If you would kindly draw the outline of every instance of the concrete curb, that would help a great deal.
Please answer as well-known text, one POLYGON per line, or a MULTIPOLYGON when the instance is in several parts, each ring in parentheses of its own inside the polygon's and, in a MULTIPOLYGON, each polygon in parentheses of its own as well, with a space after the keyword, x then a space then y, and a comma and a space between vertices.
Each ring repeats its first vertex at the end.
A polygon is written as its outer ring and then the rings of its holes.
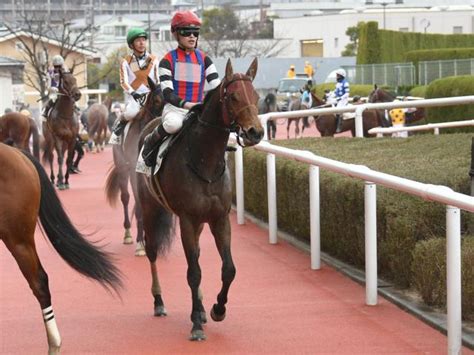
MULTIPOLYGON (((447 318, 445 313, 441 313, 426 305, 411 298, 388 282, 378 279, 378 293, 389 301, 393 303, 403 310, 411 314, 440 332, 447 335, 447 318)), ((321 258, 324 263, 360 284, 365 285, 365 272, 334 258, 321 251, 321 258)), ((278 237, 284 240, 295 247, 310 254, 310 246, 287 233, 278 230, 278 237)), ((474 329, 463 325, 462 332, 462 341, 463 345, 474 351, 474 329)), ((257 225, 268 230, 268 224, 260 220, 254 216, 246 212, 245 218, 257 225)))

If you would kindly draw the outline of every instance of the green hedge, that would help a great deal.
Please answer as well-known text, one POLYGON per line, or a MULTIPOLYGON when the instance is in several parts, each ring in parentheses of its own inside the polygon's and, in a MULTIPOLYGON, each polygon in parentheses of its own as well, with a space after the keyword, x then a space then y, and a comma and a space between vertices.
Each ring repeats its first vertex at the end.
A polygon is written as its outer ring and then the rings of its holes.
POLYGON ((474 47, 474 35, 470 34, 454 34, 450 35, 436 34, 427 34, 411 32, 402 32, 378 29, 378 22, 368 22, 360 24, 359 43, 357 57, 357 64, 389 63, 398 62, 404 62, 406 59, 406 53, 415 50, 447 48, 459 48, 474 47))
POLYGON ((444 60, 461 59, 465 59, 474 58, 474 48, 443 48, 420 50, 416 50, 405 53, 405 62, 412 62, 416 67, 419 61, 425 61, 444 60))
MULTIPOLYGON (((334 138, 303 139, 273 142, 276 144, 296 149, 309 150, 320 156, 356 164, 363 164, 375 170, 427 183, 445 185, 460 193, 469 193, 470 183, 468 175, 472 134, 453 134, 449 135, 422 135, 401 139, 383 138, 374 140, 334 138)), ((379 274, 399 286, 410 287, 412 278, 409 271, 413 262, 413 251, 418 241, 445 236, 445 206, 378 186, 377 191, 377 206, 378 258, 379 274)), ((359 268, 364 269, 364 182, 321 169, 320 177, 321 215, 321 240, 322 250, 359 268)), ((277 157, 277 186, 278 228, 309 244, 310 233, 309 212, 308 166, 292 160, 277 157)), ((244 149, 245 209, 263 221, 268 221, 268 212, 266 178, 266 154, 252 149, 244 149)), ((474 235, 474 231, 468 231, 474 220, 474 214, 462 212, 462 232, 474 235)))
MULTIPOLYGON (((446 307, 446 273, 446 240, 437 238, 418 242, 413 253, 412 274, 412 282, 413 286, 421 296, 424 302, 431 306, 446 307)), ((462 239, 461 253, 462 287, 462 308, 464 317, 474 321, 474 270, 473 266, 474 260, 474 237, 466 237, 462 239)))
POLYGON ((417 86, 411 89, 409 93, 411 95, 409 96, 420 97, 425 98, 426 94, 426 92, 427 86, 423 86, 417 86))
MULTIPOLYGON (((427 86, 425 98, 435 98, 459 96, 474 95, 474 76, 466 75, 468 76, 461 76, 442 78, 434 81, 427 86)), ((463 105, 427 108, 426 111, 426 116, 427 122, 432 123, 455 121, 463 120, 474 119, 474 104, 463 105)), ((459 132, 461 131, 474 133, 474 127, 465 127, 467 128, 445 129, 440 131, 444 133, 459 132)))

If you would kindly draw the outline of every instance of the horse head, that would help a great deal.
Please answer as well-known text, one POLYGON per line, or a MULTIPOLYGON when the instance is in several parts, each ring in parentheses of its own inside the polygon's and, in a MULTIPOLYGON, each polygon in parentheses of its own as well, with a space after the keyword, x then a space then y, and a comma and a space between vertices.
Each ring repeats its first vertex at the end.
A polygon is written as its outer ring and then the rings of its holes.
POLYGON ((60 72, 60 84, 58 89, 60 94, 61 94, 68 97, 74 101, 78 101, 81 97, 81 93, 77 85, 77 81, 76 79, 72 74, 61 69, 60 72))
POLYGON ((375 84, 374 83, 374 88, 372 92, 369 94, 368 103, 385 102, 390 102, 394 101, 395 97, 390 93, 380 88, 375 84))
POLYGON ((225 75, 220 88, 220 100, 223 106, 224 125, 228 127, 235 125, 239 127, 242 131, 240 136, 246 146, 258 144, 264 135, 264 130, 259 119, 257 106, 259 97, 252 83, 256 75, 258 65, 257 58, 254 58, 245 75, 240 73, 234 74, 230 58, 226 66, 225 75))

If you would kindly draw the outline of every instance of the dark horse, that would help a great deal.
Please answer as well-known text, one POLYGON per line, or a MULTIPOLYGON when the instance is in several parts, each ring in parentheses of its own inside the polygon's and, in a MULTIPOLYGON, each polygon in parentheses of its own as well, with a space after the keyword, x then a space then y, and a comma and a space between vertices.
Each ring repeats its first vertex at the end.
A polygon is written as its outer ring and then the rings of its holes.
MULTIPOLYGON (((203 328, 206 318, 200 290, 201 272, 198 260, 200 252, 199 238, 205 223, 209 225, 222 261, 222 287, 217 297, 217 303, 212 307, 211 316, 214 321, 222 321, 225 317, 228 292, 236 271, 231 255, 231 234, 229 216, 232 199, 231 183, 228 168, 225 161, 225 153, 230 131, 234 129, 240 132, 239 138, 246 145, 253 145, 259 143, 265 133, 259 119, 257 106, 258 96, 252 84, 257 70, 257 62, 255 58, 246 74, 234 74, 230 60, 227 62, 224 79, 218 87, 208 92, 202 105, 192 110, 191 118, 186 123, 162 164, 158 173, 149 177, 144 174, 138 174, 138 184, 139 202, 143 211, 146 246, 146 254, 151 265, 152 275, 152 293, 154 297, 154 316, 165 316, 166 312, 162 298, 156 266, 157 255, 164 252, 172 241, 173 221, 173 213, 178 216, 182 242, 188 264, 187 279, 192 295, 192 306, 191 319, 193 324, 190 340, 206 340, 203 328)), ((157 124, 159 120, 154 120, 143 131, 141 139, 157 124)))
POLYGON ((39 157, 39 134, 37 124, 32 118, 17 112, 11 112, 0 117, 0 142, 2 142, 25 150, 30 151, 29 141, 31 136, 33 139, 33 154, 37 160, 39 157))
MULTIPOLYGON (((315 117, 315 124, 322 137, 333 137, 336 132, 336 115, 327 113, 315 117)), ((371 135, 367 132, 373 128, 381 126, 381 119, 376 111, 377 110, 364 110, 362 115, 363 121, 363 137, 375 137, 375 135, 371 135)), ((356 135, 355 128, 355 119, 344 119, 342 125, 341 133, 350 130, 353 137, 356 135)), ((326 106, 326 102, 322 100, 312 93, 313 103, 314 106, 322 107, 326 106)))
POLYGON ((87 129, 89 140, 94 142, 94 148, 97 153, 104 150, 105 142, 107 138, 107 133, 108 127, 107 122, 112 102, 112 98, 108 97, 101 103, 95 103, 90 106, 87 111, 87 129))
MULTIPOLYGON (((123 225, 125 229, 125 233, 123 241, 124 244, 132 244, 133 240, 130 231, 131 224, 129 216, 128 206, 130 198, 130 194, 128 188, 128 183, 130 179, 135 201, 137 201, 137 186, 135 170, 138 154, 138 144, 140 133, 148 122, 161 115, 163 103, 160 89, 155 87, 154 82, 148 81, 152 92, 147 95, 146 101, 136 117, 130 123, 126 136, 122 136, 122 145, 113 145, 113 156, 114 164, 108 174, 105 188, 107 199, 110 205, 115 206, 119 193, 123 207, 124 217, 123 225)), ((137 226, 136 248, 135 255, 140 256, 145 256, 143 230, 143 219, 140 205, 136 203, 134 210, 137 226)))
MULTIPOLYGON (((374 89, 369 95, 368 101, 371 103, 384 102, 393 102, 397 97, 388 92, 380 88, 376 85, 374 85, 374 89)), ((425 119, 425 111, 423 107, 412 110, 407 110, 405 113, 405 125, 411 125, 409 124, 425 119)), ((379 110, 379 115, 383 115, 384 122, 386 122, 385 116, 389 116, 387 115, 384 110, 379 110)), ((385 126, 390 126, 392 123, 385 123, 385 126)))
MULTIPOLYGON (((301 138, 304 132, 304 129, 309 127, 309 120, 307 116, 303 117, 287 118, 287 139, 290 139, 290 132, 289 134, 291 124, 294 122, 295 126, 295 138, 301 138), (300 132, 300 123, 302 120, 302 126, 300 132)), ((309 108, 301 103, 300 98, 293 98, 289 105, 289 111, 294 111, 305 110, 309 108)))
MULTIPOLYGON (((258 103, 258 113, 263 114, 280 111, 280 110, 277 104, 277 100, 276 95, 272 93, 268 93, 264 99, 260 99, 258 103)), ((276 136, 277 124, 275 120, 268 120, 266 128, 267 132, 267 140, 275 139, 276 136)))
POLYGON ((81 94, 77 86, 76 80, 72 74, 61 70, 58 91, 58 97, 51 111, 47 120, 43 125, 43 133, 45 140, 43 158, 44 161, 49 163, 50 167, 50 178, 53 185, 55 179, 53 167, 53 150, 56 150, 58 164, 57 187, 61 190, 69 188, 69 173, 73 165, 74 152, 79 126, 74 113, 74 102, 80 100, 81 94), (63 171, 64 155, 67 150, 66 172, 63 176, 63 171))
POLYGON ((60 334, 55 321, 47 275, 41 264, 35 248, 34 234, 38 216, 44 232, 55 249, 70 266, 80 273, 99 282, 105 287, 118 290, 121 284, 119 271, 113 264, 108 254, 93 244, 87 241, 81 233, 75 228, 65 211, 45 171, 37 160, 30 155, 19 150, 0 143, 0 159, 2 166, 0 173, 0 216, 0 237, 17 262, 33 293, 39 302, 46 329, 49 348, 49 355, 59 353, 61 342, 60 334))

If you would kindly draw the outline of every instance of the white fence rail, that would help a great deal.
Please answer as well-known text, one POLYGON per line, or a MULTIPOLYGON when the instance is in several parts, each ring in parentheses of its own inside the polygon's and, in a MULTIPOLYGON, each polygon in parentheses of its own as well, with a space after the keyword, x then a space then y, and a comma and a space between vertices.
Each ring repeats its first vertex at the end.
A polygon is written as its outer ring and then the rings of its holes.
MULTIPOLYGON (((277 220, 276 175, 275 156, 290 158, 311 165, 309 177, 310 201, 310 232, 311 254, 311 269, 320 269, 320 205, 319 168, 325 169, 365 181, 365 243, 366 285, 366 305, 377 305, 377 253, 376 184, 421 197, 428 200, 438 202, 446 205, 447 276, 447 304, 448 354, 460 354, 462 346, 461 296, 461 252, 460 209, 474 213, 474 198, 454 191, 445 186, 427 184, 375 171, 365 166, 345 163, 318 156, 310 152, 290 149, 273 145, 267 142, 262 142, 253 148, 267 153, 267 179, 269 227, 269 243, 277 243, 277 220)), ((235 157, 235 162, 237 205, 237 220, 239 224, 244 224, 244 206, 243 157, 242 148, 238 146, 235 157)))
MULTIPOLYGON (((259 115, 263 125, 265 128, 267 120, 274 120, 284 118, 295 118, 327 114, 349 112, 356 112, 355 125, 356 137, 363 137, 363 123, 362 114, 365 109, 385 109, 389 110, 395 108, 428 107, 453 106, 453 105, 470 104, 474 103, 474 95, 469 96, 464 96, 444 98, 429 99, 410 101, 401 101, 385 103, 370 103, 337 108, 320 108, 295 111, 275 112, 259 115)), ((267 133, 265 129, 265 139, 267 139, 266 135, 267 133)))
POLYGON ((439 128, 452 128, 459 127, 474 126, 474 120, 467 120, 463 121, 458 121, 430 124, 416 126, 400 127, 379 127, 373 128, 368 131, 371 134, 376 134, 378 138, 384 135, 382 134, 389 134, 401 132, 433 130, 435 135, 439 135, 439 128))

